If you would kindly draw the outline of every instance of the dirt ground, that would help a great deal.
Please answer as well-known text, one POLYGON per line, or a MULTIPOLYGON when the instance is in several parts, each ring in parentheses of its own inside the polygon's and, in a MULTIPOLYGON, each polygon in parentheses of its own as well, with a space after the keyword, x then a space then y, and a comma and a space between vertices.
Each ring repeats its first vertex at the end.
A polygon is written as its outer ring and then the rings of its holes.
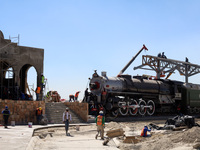
MULTIPOLYGON (((145 150, 143 149, 150 150, 187 150, 200 149, 200 127, 193 127, 189 129, 188 128, 182 129, 178 131, 166 130, 157 130, 153 129, 152 131, 147 133, 151 136, 147 137, 140 137, 141 131, 146 124, 147 126, 151 123, 153 123, 157 125, 162 127, 164 124, 157 123, 148 121, 144 121, 140 122, 126 122, 120 123, 114 122, 110 122, 106 124, 105 131, 105 138, 106 136, 107 131, 113 130, 121 128, 125 131, 125 137, 121 136, 113 139, 108 143, 112 146, 114 142, 116 145, 120 150, 145 150), (124 143, 125 138, 132 136, 131 137, 135 136, 136 140, 130 141, 129 139, 129 143, 124 143)), ((96 131, 96 126, 97 125, 93 124, 89 126, 80 126, 79 131, 77 131, 77 127, 76 126, 72 127, 70 127, 70 134, 75 136, 79 135, 92 138, 95 137, 96 131)), ((54 137, 60 137, 65 136, 65 132, 64 128, 59 128, 61 129, 50 129, 48 130, 52 130, 54 137)), ((44 145, 48 138, 43 138, 41 134, 40 137, 41 137, 40 144, 34 149, 39 149, 43 147, 44 149, 44 145)), ((196 122, 199 123, 200 125, 200 122, 196 122)))
MULTIPOLYGON (((120 140, 119 149, 124 150, 133 150, 131 149, 138 150, 142 150, 146 149, 151 150, 185 150, 200 149, 200 127, 194 127, 189 129, 187 128, 178 131, 166 130, 158 130, 154 129, 150 132, 147 133, 151 136, 149 137, 140 137, 141 132, 142 128, 146 125, 148 126, 148 125, 153 122, 144 122, 126 123, 122 123, 110 122, 107 126, 108 130, 110 128, 123 128, 127 137, 130 136, 135 136, 138 141, 137 140, 134 144, 133 142, 128 143, 124 143, 124 139, 123 138, 119 139, 118 137, 119 142, 120 140)), ((164 124, 163 124, 155 124, 163 128, 164 124)), ((199 123, 200 123, 200 122, 196 122, 199 123)))

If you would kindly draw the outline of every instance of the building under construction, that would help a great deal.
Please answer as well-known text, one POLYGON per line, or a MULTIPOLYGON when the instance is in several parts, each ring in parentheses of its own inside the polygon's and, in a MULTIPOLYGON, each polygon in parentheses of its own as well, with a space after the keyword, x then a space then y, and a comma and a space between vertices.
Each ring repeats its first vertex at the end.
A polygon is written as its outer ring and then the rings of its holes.
MULTIPOLYGON (((43 72, 43 71, 44 49, 29 47, 24 46, 20 46, 16 43, 12 43, 10 39, 4 39, 4 36, 1 30, 0 33, 0 99, 16 99, 16 100, 20 99, 20 94, 22 93, 26 94, 28 89, 27 78, 27 73, 30 67, 34 67, 37 73, 37 86, 40 86, 42 90, 41 80, 41 76, 43 72)), ((42 94, 41 93, 40 98, 41 99, 42 98, 42 94)))

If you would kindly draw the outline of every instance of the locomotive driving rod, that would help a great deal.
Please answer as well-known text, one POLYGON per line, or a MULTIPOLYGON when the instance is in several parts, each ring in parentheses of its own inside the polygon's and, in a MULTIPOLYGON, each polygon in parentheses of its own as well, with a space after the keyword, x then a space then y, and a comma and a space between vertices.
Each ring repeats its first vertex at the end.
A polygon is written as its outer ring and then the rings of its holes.
POLYGON ((119 73, 118 76, 119 76, 124 73, 124 72, 136 58, 142 51, 143 49, 148 50, 144 44, 143 45, 143 46, 139 51, 128 63, 119 73))

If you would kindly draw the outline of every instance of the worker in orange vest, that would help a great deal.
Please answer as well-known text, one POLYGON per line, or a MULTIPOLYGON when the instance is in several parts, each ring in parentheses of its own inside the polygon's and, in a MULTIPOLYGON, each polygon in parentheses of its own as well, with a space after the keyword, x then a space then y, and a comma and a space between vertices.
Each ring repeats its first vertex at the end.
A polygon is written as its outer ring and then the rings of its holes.
POLYGON ((79 100, 78 99, 78 96, 80 92, 81 91, 79 91, 75 93, 75 101, 79 100))
POLYGON ((99 134, 100 131, 100 133, 101 139, 104 140, 104 135, 105 121, 105 117, 103 115, 103 111, 100 111, 98 116, 96 118, 97 132, 96 137, 95 135, 96 140, 99 134))
POLYGON ((38 86, 35 91, 36 93, 36 101, 40 100, 39 99, 39 95, 41 90, 42 89, 38 86))
POLYGON ((41 107, 40 107, 36 109, 36 114, 37 120, 37 124, 39 124, 42 118, 42 114, 43 112, 41 107))

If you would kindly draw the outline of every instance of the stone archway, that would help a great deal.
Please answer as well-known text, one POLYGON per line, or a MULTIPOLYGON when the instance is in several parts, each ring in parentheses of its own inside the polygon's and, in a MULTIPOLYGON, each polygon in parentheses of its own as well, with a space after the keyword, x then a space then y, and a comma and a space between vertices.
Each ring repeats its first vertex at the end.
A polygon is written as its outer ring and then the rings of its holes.
MULTIPOLYGON (((26 93, 27 74, 28 69, 33 65, 37 73, 37 86, 42 86, 40 85, 41 79, 41 75, 43 71, 44 49, 37 48, 24 46, 20 46, 8 39, 4 39, 3 33, 0 30, 0 63, 0 74, 0 97, 1 99, 4 91, 4 86, 7 85, 6 82, 9 81, 9 86, 11 83, 13 84, 12 89, 14 91, 18 91, 16 92, 20 94, 15 94, 15 97, 8 98, 11 99, 20 99, 20 95, 21 92, 26 93), (10 69, 8 68, 12 67, 13 73, 13 78, 9 78, 5 79, 6 71, 4 70, 10 69)), ((42 94, 41 92, 41 96, 42 98, 42 94)))

